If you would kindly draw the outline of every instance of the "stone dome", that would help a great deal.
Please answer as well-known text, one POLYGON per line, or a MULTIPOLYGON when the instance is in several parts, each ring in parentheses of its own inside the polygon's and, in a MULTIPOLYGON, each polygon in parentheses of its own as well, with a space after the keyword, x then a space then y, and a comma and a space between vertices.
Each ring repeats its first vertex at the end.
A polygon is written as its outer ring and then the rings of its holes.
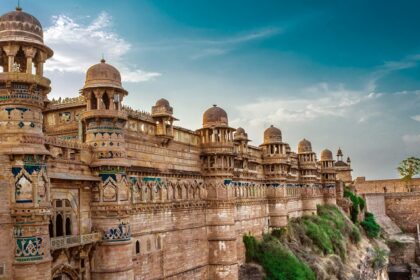
POLYGON ((272 125, 264 131, 264 142, 265 144, 270 143, 274 143, 283 141, 282 140, 282 135, 281 130, 272 125))
POLYGON ((163 98, 159 99, 156 103, 155 106, 161 107, 165 107, 169 108, 170 106, 170 105, 169 101, 163 98))
POLYGON ((332 152, 328 149, 324 149, 321 153, 320 160, 323 161, 328 161, 333 160, 333 156, 332 152))
POLYGON ((234 134, 234 139, 241 140, 247 140, 248 138, 248 136, 245 130, 241 127, 237 128, 234 134))
POLYGON ((216 105, 212 105, 214 106, 210 108, 205 111, 203 115, 203 127, 216 126, 228 126, 228 117, 226 111, 216 105))
POLYGON ((343 154, 341 148, 339 148, 337 152, 337 156, 343 156, 343 154))
POLYGON ((235 133, 240 134, 246 134, 244 129, 241 127, 240 127, 236 129, 235 133))
POLYGON ((89 68, 86 73, 86 78, 84 88, 106 87, 110 87, 120 89, 124 89, 122 88, 121 77, 120 72, 113 66, 109 64, 108 65, 103 58, 100 63, 94 65, 89 68))
POLYGON ((301 140, 298 144, 298 153, 303 153, 312 152, 312 149, 311 142, 304 138, 304 139, 301 140))
POLYGON ((42 26, 38 19, 31 15, 27 13, 22 11, 21 7, 17 7, 15 11, 12 11, 0 16, 0 42, 8 42, 13 41, 18 42, 33 43, 42 46, 46 51, 48 56, 51 57, 53 53, 51 49, 50 49, 44 45, 43 36, 43 31, 42 26))

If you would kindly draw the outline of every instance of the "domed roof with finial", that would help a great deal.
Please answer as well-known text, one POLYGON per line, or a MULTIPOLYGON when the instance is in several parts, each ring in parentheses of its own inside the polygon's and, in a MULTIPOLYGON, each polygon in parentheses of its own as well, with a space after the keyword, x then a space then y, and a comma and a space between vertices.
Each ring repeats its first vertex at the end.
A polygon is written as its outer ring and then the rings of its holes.
POLYGON ((214 106, 210 108, 205 111, 203 115, 203 127, 218 126, 228 126, 228 117, 226 111, 216 105, 212 105, 214 106))
POLYGON ((312 152, 312 149, 311 142, 304 138, 298 144, 298 153, 305 153, 312 152))
POLYGON ((51 49, 50 49, 44 45, 43 36, 43 31, 42 26, 38 19, 30 14, 23 12, 22 8, 18 6, 15 11, 9 12, 0 16, 0 42, 8 42, 12 41, 17 42, 33 43, 44 47, 48 56, 52 56, 53 53, 51 49))
POLYGON ((324 149, 321 153, 320 160, 322 161, 326 161, 333 160, 333 156, 332 152, 328 149, 324 149))
POLYGON ((341 148, 339 148, 337 152, 337 156, 343 156, 343 154, 341 148))
POLYGON ((281 130, 272 125, 264 131, 264 144, 266 144, 280 142, 282 141, 282 135, 281 130))
POLYGON ((94 65, 89 68, 86 73, 86 78, 84 88, 108 87, 122 89, 121 76, 119 71, 113 66, 107 63, 106 63, 105 59, 101 59, 100 63, 94 65))

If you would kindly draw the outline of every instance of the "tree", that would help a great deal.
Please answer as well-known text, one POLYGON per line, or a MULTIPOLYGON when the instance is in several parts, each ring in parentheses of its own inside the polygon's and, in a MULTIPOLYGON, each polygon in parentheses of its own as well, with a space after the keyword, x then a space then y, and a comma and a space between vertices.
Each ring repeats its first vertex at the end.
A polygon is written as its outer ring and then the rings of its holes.
POLYGON ((401 162, 397 169, 400 175, 402 180, 406 183, 406 187, 409 188, 413 177, 419 174, 420 174, 420 159, 415 157, 409 157, 401 162))

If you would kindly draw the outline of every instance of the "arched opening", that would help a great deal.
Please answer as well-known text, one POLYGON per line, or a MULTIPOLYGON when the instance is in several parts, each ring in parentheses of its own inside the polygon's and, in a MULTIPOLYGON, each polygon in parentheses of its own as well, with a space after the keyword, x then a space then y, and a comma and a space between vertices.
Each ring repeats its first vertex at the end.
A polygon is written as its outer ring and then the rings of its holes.
POLYGON ((65 227, 66 231, 65 235, 72 235, 71 230, 71 221, 69 217, 68 218, 67 216, 66 221, 65 227))
POLYGON ((56 231, 56 235, 57 237, 62 236, 63 236, 63 219, 61 215, 62 214, 58 214, 56 217, 56 223, 55 221, 56 231))
POLYGON ((140 243, 137 239, 136 244, 136 254, 139 254, 140 252, 140 243))
POLYGON ((105 105, 105 109, 109 109, 110 105, 110 100, 107 93, 105 92, 103 95, 102 99, 103 101, 104 107, 105 105))
POLYGON ((49 236, 52 237, 54 236, 53 229, 53 224, 51 220, 49 222, 49 236))
POLYGON ((97 99, 95 95, 95 94, 92 93, 91 96, 90 100, 91 108, 92 109, 97 109, 97 99))
POLYGON ((13 72, 25 72, 26 70, 26 57, 24 52, 21 47, 18 52, 17 52, 14 60, 15 64, 13 72))

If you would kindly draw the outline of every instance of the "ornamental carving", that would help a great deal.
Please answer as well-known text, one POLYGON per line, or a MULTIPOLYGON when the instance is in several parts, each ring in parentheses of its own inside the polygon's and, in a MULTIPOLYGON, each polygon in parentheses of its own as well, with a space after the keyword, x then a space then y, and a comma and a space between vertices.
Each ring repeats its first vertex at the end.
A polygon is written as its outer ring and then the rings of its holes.
POLYGON ((111 228, 104 232, 103 239, 103 240, 108 241, 123 241, 130 240, 131 236, 131 229, 129 224, 121 223, 115 228, 111 228))
POLYGON ((24 262, 40 260, 43 258, 44 254, 44 248, 43 239, 39 237, 26 237, 22 238, 17 238, 16 241, 16 248, 15 257, 16 261, 20 262, 24 262))

